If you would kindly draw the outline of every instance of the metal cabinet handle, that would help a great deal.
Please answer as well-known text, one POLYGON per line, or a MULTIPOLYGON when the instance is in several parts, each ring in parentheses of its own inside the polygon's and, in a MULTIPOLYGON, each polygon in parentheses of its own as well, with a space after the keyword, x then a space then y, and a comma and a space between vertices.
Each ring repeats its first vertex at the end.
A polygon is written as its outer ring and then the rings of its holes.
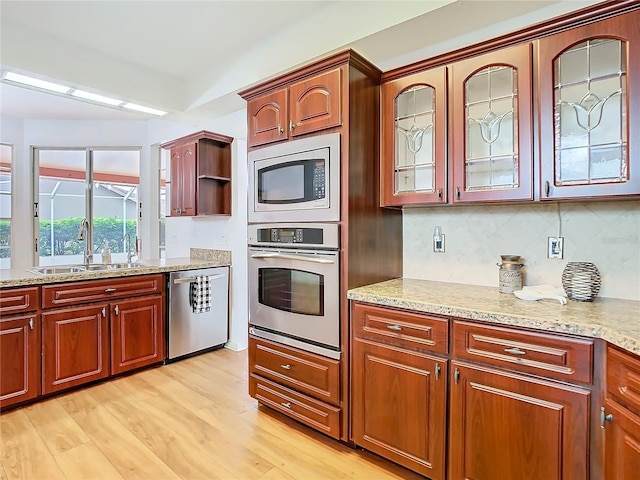
POLYGON ((545 181, 545 196, 548 197, 549 197, 550 193, 550 185, 549 181, 545 181))
POLYGON ((458 384, 460 377, 460 372, 458 368, 455 368, 454 375, 454 380, 455 384, 458 384))
POLYGON ((455 187, 456 200, 457 199, 459 200, 461 195, 460 190, 460 188, 459 187, 455 187))
POLYGON ((281 135, 284 133, 284 130, 280 124, 278 126, 278 134, 281 135))
POLYGON ((103 317, 106 317, 106 309, 104 306, 101 311, 103 317))
POLYGON ((293 132, 296 126, 292 121, 291 119, 289 123, 289 128, 291 132, 293 132))
POLYGON ((613 415, 611 414, 606 414, 605 411, 605 407, 601 407, 600 420, 600 424, 601 428, 605 429, 605 422, 612 422, 613 420, 613 415))
POLYGON ((286 408, 291 408, 291 403, 289 402, 282 402, 281 405, 286 408))
POLYGON ((438 188, 437 187, 436 192, 438 198, 442 198, 442 192, 440 188, 438 188))
POLYGON ((402 327, 398 325, 387 325, 387 329, 395 331, 402 331, 402 327))
POLYGON ((119 314, 119 308, 117 304, 114 309, 115 315, 118 316, 119 314))
POLYGON ((284 364, 286 365, 281 365, 281 369, 282 368, 286 370, 290 370, 291 369, 291 365, 289 364, 284 364))
POLYGON ((436 380, 439 380, 440 376, 441 368, 439 364, 436 364, 435 369, 435 376, 436 380))
POLYGON ((521 349, 517 347, 512 347, 514 348, 508 348, 504 350, 507 353, 518 355, 526 355, 526 351, 522 350, 521 349))
POLYGON ((35 329, 34 328, 34 323, 33 318, 31 318, 28 323, 31 330, 35 329))
POLYGON ((104 293, 112 293, 117 291, 117 289, 115 288, 106 288, 104 291, 104 293))

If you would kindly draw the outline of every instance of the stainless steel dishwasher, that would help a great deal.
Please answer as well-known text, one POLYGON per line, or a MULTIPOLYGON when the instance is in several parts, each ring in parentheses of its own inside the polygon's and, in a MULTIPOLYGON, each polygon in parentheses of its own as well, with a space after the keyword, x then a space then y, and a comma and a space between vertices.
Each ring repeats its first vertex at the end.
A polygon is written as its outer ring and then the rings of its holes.
POLYGON ((169 360, 211 349, 222 347, 228 341, 229 267, 216 267, 212 268, 172 272, 169 276, 168 299, 168 344, 167 355, 169 360), (195 313, 192 296, 191 285, 206 277, 210 288, 210 309, 206 311, 195 313))

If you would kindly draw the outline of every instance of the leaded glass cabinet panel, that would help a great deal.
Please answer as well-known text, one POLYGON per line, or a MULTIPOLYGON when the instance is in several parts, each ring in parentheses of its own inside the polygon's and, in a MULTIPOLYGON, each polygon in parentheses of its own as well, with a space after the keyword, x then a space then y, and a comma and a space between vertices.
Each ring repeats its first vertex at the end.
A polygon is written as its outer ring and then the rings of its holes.
POLYGON ((640 157, 638 150, 640 146, 638 79, 640 72, 640 15, 637 11, 540 39, 538 43, 539 61, 541 165, 541 199, 610 196, 640 193, 640 180, 638 176, 640 157))
POLYGON ((382 193, 381 202, 383 206, 398 206, 411 204, 446 203, 445 176, 445 160, 446 100, 445 91, 446 69, 443 67, 407 76, 382 84, 383 105, 382 112, 382 177, 381 181, 382 193))
POLYGON ((453 202, 481 201, 532 200, 532 191, 531 106, 532 102, 531 79, 531 44, 524 44, 454 63, 452 82, 453 97, 452 104, 453 119, 452 124, 453 166, 453 202))

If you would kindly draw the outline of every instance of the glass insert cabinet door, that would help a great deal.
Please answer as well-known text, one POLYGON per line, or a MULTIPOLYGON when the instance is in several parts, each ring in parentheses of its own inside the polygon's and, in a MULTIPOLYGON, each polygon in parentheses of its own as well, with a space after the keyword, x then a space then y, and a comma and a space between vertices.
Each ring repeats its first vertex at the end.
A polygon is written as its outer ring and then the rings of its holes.
POLYGON ((539 61, 541 140, 541 199, 610 196, 640 193, 640 111, 640 96, 638 83, 640 75, 640 11, 630 13, 571 30, 542 39, 538 43, 539 61))
POLYGON ((533 200, 532 161, 532 133, 531 44, 524 44, 454 63, 452 67, 452 128, 450 134, 452 138, 453 174, 453 202, 519 200, 533 200))
POLYGON ((446 71, 445 66, 410 75, 384 83, 382 87, 382 160, 381 201, 383 206, 397 206, 413 204, 444 203, 446 199, 445 181, 446 167, 445 151, 446 71))

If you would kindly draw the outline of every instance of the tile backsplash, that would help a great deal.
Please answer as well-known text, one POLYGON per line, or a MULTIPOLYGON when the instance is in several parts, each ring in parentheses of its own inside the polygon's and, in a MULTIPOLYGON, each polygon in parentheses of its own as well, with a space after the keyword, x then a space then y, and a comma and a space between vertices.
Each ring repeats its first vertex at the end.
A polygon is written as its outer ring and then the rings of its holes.
POLYGON ((498 265, 502 254, 522 255, 525 266, 523 270, 524 285, 550 284, 561 287, 561 273, 568 261, 587 261, 596 265, 603 279, 599 296, 636 300, 640 301, 640 200, 603 202, 539 203, 523 205, 503 205, 405 208, 403 212, 403 277, 498 287, 498 265), (557 236, 559 229, 564 241, 564 259, 547 259, 547 238, 557 236), (445 237, 445 253, 433 253, 433 234, 435 226, 440 226, 445 237))

